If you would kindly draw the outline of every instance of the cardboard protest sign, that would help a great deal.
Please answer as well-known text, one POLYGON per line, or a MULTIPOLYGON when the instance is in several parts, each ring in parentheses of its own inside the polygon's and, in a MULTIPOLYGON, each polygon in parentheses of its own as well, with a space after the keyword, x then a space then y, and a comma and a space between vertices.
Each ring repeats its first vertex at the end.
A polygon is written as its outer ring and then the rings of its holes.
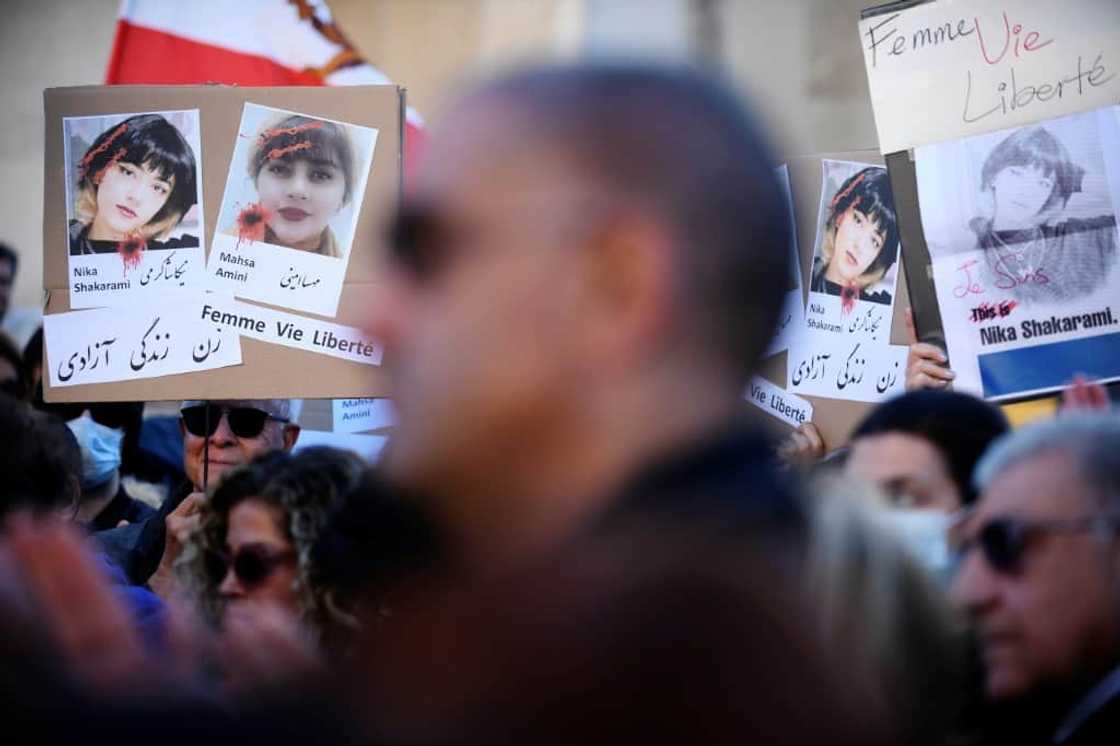
POLYGON ((953 386, 995 400, 1060 390, 1076 372, 1104 381, 1120 379, 1120 238, 1116 217, 1120 204, 1120 107, 1114 106, 1021 127, 920 147, 915 155, 920 207, 949 354, 958 376, 953 386))
POLYGON ((1120 5, 1113 0, 1019 0, 1012 4, 990 0, 935 0, 902 8, 896 2, 865 11, 859 29, 881 152, 889 154, 925 144, 994 131, 1120 102, 1120 5))
MULTIPOLYGON (((808 417, 820 431, 829 449, 845 445, 854 426, 870 411, 871 403, 837 390, 836 379, 860 335, 874 336, 873 343, 890 349, 878 357, 896 354, 905 357, 906 332, 903 314, 909 303, 904 270, 899 266, 890 305, 861 299, 856 305, 873 313, 849 333, 848 329, 857 318, 850 314, 844 315, 843 335, 823 330, 824 341, 816 340, 820 350, 829 355, 829 377, 832 389, 826 397, 815 392, 790 388, 790 367, 796 368, 818 354, 806 334, 811 319, 827 318, 827 310, 815 312, 807 305, 810 298, 816 297, 836 306, 833 310, 839 316, 841 298, 824 292, 810 292, 814 259, 818 254, 818 240, 822 224, 822 204, 827 207, 839 184, 848 177, 828 164, 863 164, 860 168, 883 165, 878 151, 866 150, 793 157, 786 162, 792 198, 792 212, 800 262, 800 276, 811 279, 803 285, 804 321, 790 339, 790 348, 763 361, 760 375, 784 393, 778 406, 790 416, 781 427, 791 427, 806 409, 798 403, 804 400, 812 411, 808 417), (832 336, 840 337, 841 343, 853 342, 836 354, 838 364, 832 364, 828 345, 832 336), (830 197, 823 196, 837 178, 830 197)), ((889 391, 874 392, 881 375, 894 370, 895 358, 889 358, 890 367, 869 375, 867 361, 875 358, 861 354, 862 346, 855 353, 864 363, 865 372, 860 385, 870 383, 873 395, 868 399, 889 398, 903 382, 901 373, 894 376, 889 391)), ((750 401, 752 391, 749 387, 744 396, 750 401)), ((854 387, 847 383, 844 389, 850 392, 854 387)), ((776 419, 782 419, 779 412, 773 412, 776 419)), ((756 386, 755 395, 764 387, 756 386)))
POLYGON ((766 356, 774 355, 788 348, 791 342, 804 323, 804 298, 801 279, 801 264, 793 215, 788 166, 784 164, 775 171, 787 202, 790 206, 790 226, 791 238, 788 257, 789 271, 786 294, 773 339, 765 353, 766 356))
POLYGON ((791 357, 787 372, 789 391, 855 401, 878 402, 903 391, 906 347, 890 346, 889 336, 898 270, 899 241, 887 170, 881 165, 849 161, 821 159, 822 178, 805 327, 791 347, 791 357))
MULTIPOLYGON (((403 91, 393 85, 334 88, 246 88, 219 86, 101 86, 45 90, 44 279, 47 318, 93 305, 104 309, 82 312, 93 342, 109 319, 130 328, 143 315, 192 328, 219 328, 236 334, 209 363, 223 362, 221 369, 203 370, 191 361, 170 374, 145 377, 115 369, 116 380, 77 375, 66 382, 46 376, 44 396, 48 401, 95 401, 242 398, 384 396, 387 381, 379 367, 380 351, 360 328, 371 297, 376 293, 382 223, 398 202, 400 188, 403 91), (199 257, 223 241, 219 216, 230 221, 221 200, 266 199, 245 172, 231 173, 235 149, 249 138, 240 137, 247 111, 262 111, 262 127, 289 111, 322 123, 345 123, 352 157, 344 159, 313 143, 266 160, 292 170, 303 189, 291 199, 311 198, 308 186, 343 171, 343 203, 319 226, 321 215, 309 208, 299 215, 282 203, 275 212, 299 228, 313 221, 339 256, 294 251, 306 243, 278 222, 267 236, 279 240, 273 256, 333 262, 334 273, 323 272, 313 302, 234 300, 227 288, 215 287, 199 257), (173 148, 175 138, 161 124, 162 140, 149 130, 156 117, 165 120, 189 148, 173 148), (187 152, 195 159, 195 191, 175 192, 189 180, 183 167, 187 152), (193 319, 181 317, 182 300, 191 298, 193 319), (225 357, 239 347, 240 364, 229 364, 225 357), (226 194, 231 181, 241 189, 226 194), (71 257, 72 242, 80 249, 71 257)), ((47 325, 45 361, 48 370, 66 369, 75 338, 50 334, 54 321, 47 325)), ((288 297, 307 290, 311 270, 288 261, 276 283, 289 277, 288 297)), ((193 352, 184 339, 182 348, 169 349, 166 361, 193 352)), ((171 334, 177 346, 184 332, 171 334)))
POLYGON ((1119 239, 1115 220, 1118 188, 1116 103, 1120 98, 1120 4, 1107 0, 1073 0, 1059 5, 1043 0, 1023 0, 1012 7, 986 0, 936 0, 900 9, 896 3, 865 11, 860 30, 880 141, 894 186, 906 270, 920 339, 946 348, 957 377, 953 387, 993 399, 1010 400, 1057 390, 1080 372, 1102 381, 1120 378, 1120 319, 1111 303, 1120 293, 1114 259, 1119 239))

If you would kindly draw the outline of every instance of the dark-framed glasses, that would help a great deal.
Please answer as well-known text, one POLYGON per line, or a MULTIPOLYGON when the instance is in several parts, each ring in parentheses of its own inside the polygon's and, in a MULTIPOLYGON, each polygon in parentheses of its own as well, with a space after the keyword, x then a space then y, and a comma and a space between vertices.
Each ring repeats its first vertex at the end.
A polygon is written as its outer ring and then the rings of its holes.
POLYGON ((982 524, 978 530, 965 535, 962 527, 965 521, 959 521, 950 536, 954 552, 960 559, 978 545, 989 567, 1005 575, 1015 575, 1022 572, 1024 557, 1032 541, 1038 536, 1050 533, 1072 533, 1088 531, 1097 531, 1115 533, 1120 527, 1120 516, 1110 515, 1097 515, 1058 519, 1025 519, 1005 517, 991 519, 982 524))
POLYGON ((207 574, 214 585, 219 585, 231 569, 242 586, 247 590, 257 587, 269 578, 278 567, 296 558, 293 550, 279 551, 260 544, 249 544, 240 548, 237 552, 232 554, 224 551, 207 551, 205 558, 207 574))
POLYGON ((286 423, 291 420, 273 415, 263 410, 251 407, 225 407, 213 404, 199 404, 183 408, 180 412, 186 431, 198 437, 210 437, 216 432, 222 416, 225 415, 231 431, 239 438, 255 438, 261 434, 266 422, 270 419, 286 423))

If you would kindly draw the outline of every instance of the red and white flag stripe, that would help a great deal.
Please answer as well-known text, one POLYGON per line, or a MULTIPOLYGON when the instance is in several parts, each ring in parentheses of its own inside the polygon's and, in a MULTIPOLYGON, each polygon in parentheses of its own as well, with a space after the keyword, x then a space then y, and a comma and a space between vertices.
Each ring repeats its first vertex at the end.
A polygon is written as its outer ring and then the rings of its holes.
MULTIPOLYGON (((389 84, 391 79, 363 59, 333 22, 329 8, 323 0, 194 0, 185 3, 172 0, 123 0, 106 77, 107 84, 187 84, 220 83, 250 86, 389 84)), ((405 162, 413 167, 423 137, 421 117, 410 107, 406 111, 405 162)))

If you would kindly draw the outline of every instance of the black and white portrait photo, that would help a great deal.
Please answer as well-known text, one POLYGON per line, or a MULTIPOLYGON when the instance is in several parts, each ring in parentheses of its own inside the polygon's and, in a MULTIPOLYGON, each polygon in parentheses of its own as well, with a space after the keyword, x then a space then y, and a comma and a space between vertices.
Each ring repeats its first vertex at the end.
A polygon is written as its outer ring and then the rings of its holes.
POLYGON ((917 149, 916 160, 920 206, 925 234, 933 262, 971 251, 982 252, 972 274, 981 287, 1029 303, 1057 302, 1092 295, 1100 290, 1116 266, 1118 235, 1115 205, 1117 170, 1118 128, 1115 112, 1105 109, 917 149))

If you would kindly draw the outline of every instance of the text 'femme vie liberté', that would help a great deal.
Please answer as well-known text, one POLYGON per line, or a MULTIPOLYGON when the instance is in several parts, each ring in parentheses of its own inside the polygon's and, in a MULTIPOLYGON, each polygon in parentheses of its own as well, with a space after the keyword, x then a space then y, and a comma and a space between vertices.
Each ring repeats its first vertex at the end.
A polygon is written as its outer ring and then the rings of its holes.
POLYGON ((966 18, 958 17, 943 23, 904 29, 899 27, 900 12, 867 25, 864 35, 873 68, 894 58, 911 58, 923 51, 949 45, 965 45, 976 54, 976 64, 982 69, 1006 64, 992 90, 974 90, 973 70, 967 70, 962 85, 964 92, 962 120, 970 125, 993 115, 1003 115, 1026 108, 1035 102, 1043 102, 1084 95, 1086 91, 1106 84, 1117 76, 1106 64, 1105 50, 1086 50, 1068 59, 1068 69, 1041 80, 1020 80, 1013 63, 1027 59, 1053 44, 1056 40, 1042 28, 1030 29, 1004 11, 999 21, 983 23, 979 17, 966 18))
MULTIPOLYGON (((373 359, 380 357, 380 348, 366 339, 344 339, 328 329, 315 329, 310 336, 293 320, 274 320, 276 337, 297 342, 309 341, 312 346, 339 352, 353 354, 373 359)), ((268 323, 261 319, 245 314, 230 313, 205 304, 202 306, 201 319, 242 331, 265 335, 269 334, 268 323)))

